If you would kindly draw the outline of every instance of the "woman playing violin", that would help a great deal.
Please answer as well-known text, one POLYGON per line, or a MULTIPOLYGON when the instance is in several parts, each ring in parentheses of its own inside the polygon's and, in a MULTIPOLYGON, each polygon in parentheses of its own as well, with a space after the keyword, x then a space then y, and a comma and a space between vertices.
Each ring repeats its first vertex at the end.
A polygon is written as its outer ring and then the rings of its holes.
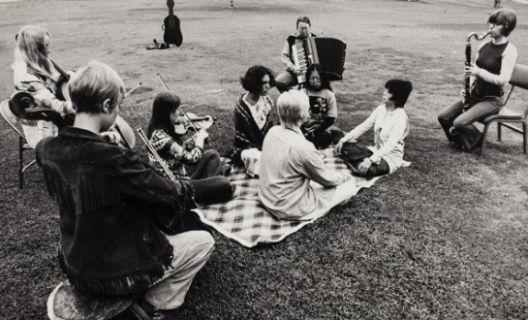
MULTIPOLYGON (((179 179, 190 180, 195 190, 195 200, 199 203, 224 202, 230 199, 234 190, 229 182, 223 175, 229 172, 229 166, 223 166, 218 153, 215 149, 204 150, 204 142, 209 134, 204 130, 199 130, 193 138, 184 140, 182 135, 177 134, 174 123, 182 121, 180 105, 180 98, 172 92, 163 92, 158 94, 154 100, 152 114, 147 133, 150 143, 178 180, 179 179)), ((149 153, 149 159, 154 165, 159 166, 154 156, 149 153)))

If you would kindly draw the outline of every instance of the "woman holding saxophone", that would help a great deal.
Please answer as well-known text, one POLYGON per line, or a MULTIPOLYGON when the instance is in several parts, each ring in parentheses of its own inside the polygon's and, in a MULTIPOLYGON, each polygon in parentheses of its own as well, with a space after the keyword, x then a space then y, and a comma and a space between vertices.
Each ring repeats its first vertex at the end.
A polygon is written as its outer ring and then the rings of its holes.
MULTIPOLYGON (((465 151, 470 151, 478 146, 482 133, 472 124, 476 121, 480 121, 491 115, 499 113, 502 106, 503 88, 510 80, 517 58, 517 48, 506 39, 516 26, 516 12, 511 9, 500 9, 493 12, 489 17, 488 22, 490 41, 481 44, 478 49, 474 64, 470 64, 470 57, 466 56, 465 76, 471 78, 471 86, 468 85, 469 91, 465 88, 461 93, 461 99, 440 112, 438 119, 449 141, 455 144, 465 151)), ((468 42, 473 34, 468 35, 468 42)))

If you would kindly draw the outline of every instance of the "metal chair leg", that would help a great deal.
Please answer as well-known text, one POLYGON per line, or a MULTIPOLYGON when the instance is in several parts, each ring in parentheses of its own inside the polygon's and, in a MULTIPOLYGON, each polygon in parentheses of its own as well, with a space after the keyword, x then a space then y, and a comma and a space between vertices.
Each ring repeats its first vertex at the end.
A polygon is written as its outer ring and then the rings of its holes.
POLYGON ((23 189, 23 154, 24 139, 21 137, 19 137, 19 188, 22 189, 23 189))
POLYGON ((490 125, 493 123, 491 122, 485 124, 484 130, 481 136, 480 147, 479 155, 483 155, 484 148, 485 146, 488 133, 490 125))
POLYGON ((525 121, 521 124, 523 124, 523 150, 524 154, 527 154, 528 148, 528 122, 526 121, 525 121))
POLYGON ((499 122, 497 122, 497 128, 498 140, 499 142, 502 141, 502 124, 499 122))

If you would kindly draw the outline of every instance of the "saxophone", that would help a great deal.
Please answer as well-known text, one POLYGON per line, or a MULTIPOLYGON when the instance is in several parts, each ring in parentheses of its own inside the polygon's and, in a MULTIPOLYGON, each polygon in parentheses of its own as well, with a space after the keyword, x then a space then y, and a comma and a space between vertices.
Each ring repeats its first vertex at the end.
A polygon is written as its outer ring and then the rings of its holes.
MULTIPOLYGON (((470 68, 471 64, 471 57, 472 53, 471 44, 471 39, 473 36, 476 40, 480 41, 490 34, 490 32, 484 34, 478 35, 477 32, 472 32, 467 36, 466 41, 465 58, 465 66, 470 68)), ((464 105, 467 107, 470 105, 470 75, 465 73, 464 79, 465 81, 464 90, 465 94, 463 100, 464 105)))

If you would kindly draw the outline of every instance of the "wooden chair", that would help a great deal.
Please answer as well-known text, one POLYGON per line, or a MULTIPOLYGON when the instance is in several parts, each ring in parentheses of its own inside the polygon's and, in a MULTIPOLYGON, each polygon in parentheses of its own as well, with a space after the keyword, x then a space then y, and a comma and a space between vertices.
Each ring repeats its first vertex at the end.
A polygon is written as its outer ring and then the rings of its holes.
POLYGON ((15 116, 11 111, 9 107, 9 100, 5 100, 0 103, 0 112, 3 118, 7 123, 15 132, 19 137, 18 150, 19 148, 19 166, 18 170, 19 176, 19 188, 23 190, 24 172, 34 164, 35 164, 36 160, 33 160, 26 164, 24 164, 24 151, 29 150, 33 150, 38 142, 38 129, 36 125, 32 126, 24 124, 20 124, 20 129, 16 126, 20 119, 15 116))
POLYGON ((502 127, 505 127, 513 131, 523 135, 523 151, 526 155, 528 151, 528 107, 527 105, 523 113, 514 112, 505 107, 515 87, 519 87, 528 90, 528 66, 517 64, 514 69, 512 76, 509 82, 512 86, 503 105, 503 107, 500 113, 495 115, 491 115, 481 122, 485 125, 480 144, 480 152, 481 156, 483 153, 489 128, 493 123, 497 123, 498 141, 502 141, 502 127), (512 123, 520 123, 521 127, 510 124, 512 123))

